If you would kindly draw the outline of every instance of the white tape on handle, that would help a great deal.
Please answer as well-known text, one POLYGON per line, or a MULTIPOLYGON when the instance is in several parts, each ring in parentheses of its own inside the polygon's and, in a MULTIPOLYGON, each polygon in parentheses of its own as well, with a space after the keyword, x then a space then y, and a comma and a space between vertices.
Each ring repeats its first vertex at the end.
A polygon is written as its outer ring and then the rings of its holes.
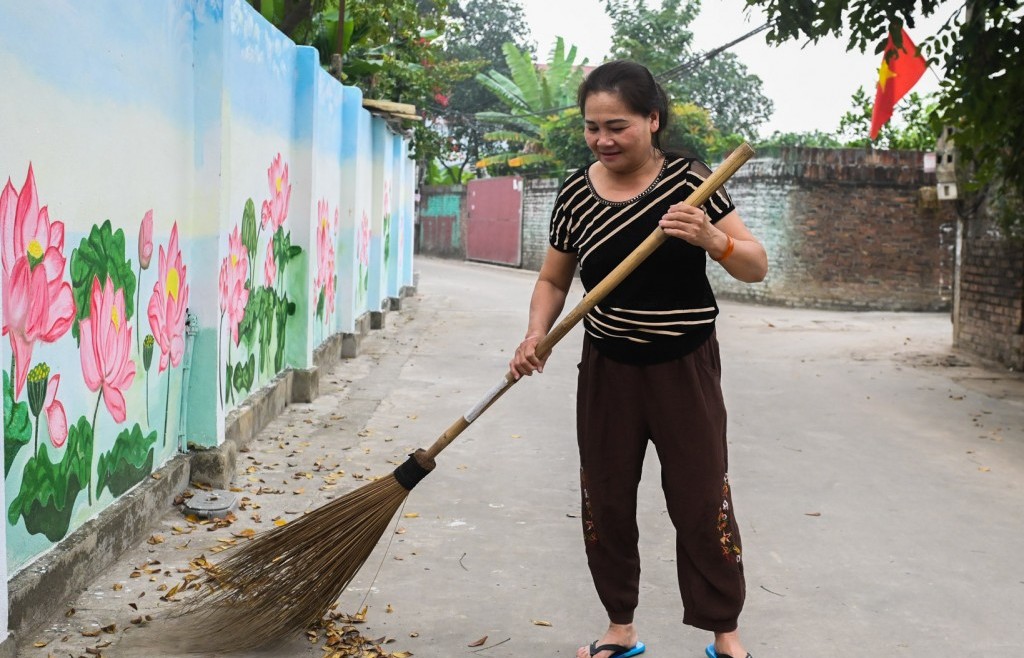
POLYGON ((492 402, 510 385, 507 379, 504 378, 495 386, 473 407, 463 416, 467 423, 471 423, 475 421, 492 402))

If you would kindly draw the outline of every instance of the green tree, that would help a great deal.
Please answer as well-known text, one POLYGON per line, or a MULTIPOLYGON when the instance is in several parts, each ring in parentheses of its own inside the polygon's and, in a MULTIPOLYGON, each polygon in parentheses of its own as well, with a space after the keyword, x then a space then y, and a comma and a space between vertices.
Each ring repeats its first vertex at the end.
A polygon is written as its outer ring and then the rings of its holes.
POLYGON ((1024 152, 1019 145, 1024 142, 1024 112, 1020 112, 1019 99, 1024 97, 1024 13, 1021 0, 970 0, 951 9, 949 3, 939 0, 825 0, 813 3, 802 0, 747 0, 747 6, 761 8, 772 22, 766 39, 772 44, 801 38, 815 42, 826 36, 839 37, 848 31, 847 49, 864 52, 870 45, 880 54, 890 33, 898 44, 902 42, 901 28, 913 28, 917 11, 926 18, 941 11, 950 13, 940 28, 917 44, 931 64, 942 64, 945 72, 935 110, 929 116, 935 127, 950 126, 955 130, 955 143, 968 170, 961 172, 969 189, 988 191, 1002 206, 1002 224, 1009 234, 1024 231, 1021 202, 1024 197, 1024 152))
POLYGON ((759 127, 769 119, 774 109, 771 101, 762 93, 762 80, 749 72, 734 54, 726 52, 706 60, 694 50, 693 34, 689 27, 700 12, 701 0, 663 0, 658 8, 648 8, 646 0, 605 0, 605 8, 615 27, 612 43, 612 55, 617 58, 633 59, 651 69, 673 100, 706 108, 718 130, 725 135, 736 134, 748 139, 755 137, 759 127))
MULTIPOLYGON (((873 145, 889 149, 934 150, 937 136, 929 119, 935 105, 929 103, 930 99, 912 91, 896 107, 893 119, 883 125, 873 145)), ((852 108, 841 117, 836 137, 847 147, 866 147, 872 144, 870 133, 874 99, 869 97, 864 88, 860 87, 851 98, 852 108)))
MULTIPOLYGON (((708 161, 729 148, 721 133, 716 128, 709 112, 704 108, 694 104, 676 102, 669 107, 670 117, 662 141, 665 150, 708 161)), ((742 140, 736 140, 731 146, 737 146, 742 140)))
MULTIPOLYGON (((345 83, 359 87, 366 98, 387 100, 415 105, 424 116, 438 96, 447 94, 455 83, 472 76, 480 67, 479 63, 468 63, 446 57, 441 46, 447 40, 457 38, 459 26, 450 19, 448 12, 449 0, 346 0, 344 22, 340 15, 341 0, 248 0, 254 7, 297 43, 314 46, 318 49, 322 66, 330 68, 334 53, 343 53, 342 77, 345 83), (344 37, 339 45, 339 29, 344 37)), ((448 137, 434 127, 429 115, 422 122, 407 121, 414 134, 414 158, 425 163, 448 150, 448 137)))
POLYGON ((543 67, 536 67, 529 53, 520 51, 511 43, 505 43, 503 47, 511 78, 494 69, 476 76, 477 81, 497 97, 506 108, 504 112, 491 111, 478 113, 476 119, 495 125, 496 129, 486 133, 485 139, 503 144, 505 148, 499 152, 482 158, 477 166, 492 168, 499 164, 530 171, 547 171, 565 166, 544 142, 545 124, 559 120, 561 114, 570 111, 575 104, 576 91, 582 79, 586 59, 579 63, 575 62, 577 50, 574 45, 566 52, 563 38, 559 37, 548 63, 543 67))
MULTIPOLYGON (((521 26, 525 24, 525 15, 519 0, 452 0, 450 7, 451 20, 460 26, 460 38, 445 40, 444 49, 445 57, 466 62, 479 62, 479 71, 493 69, 507 76, 512 75, 501 47, 505 43, 513 43, 519 51, 534 55, 535 47, 521 26)), ((451 173, 451 179, 463 179, 465 171, 482 157, 496 151, 493 144, 482 137, 490 128, 476 120, 476 113, 501 110, 503 106, 494 95, 475 80, 471 78, 455 83, 448 97, 438 98, 433 111, 437 113, 449 137, 449 151, 438 164, 456 170, 451 173)))
POLYGON ((756 141, 755 150, 760 154, 765 154, 785 147, 841 148, 843 144, 831 133, 816 130, 808 132, 787 132, 775 131, 769 137, 756 141))

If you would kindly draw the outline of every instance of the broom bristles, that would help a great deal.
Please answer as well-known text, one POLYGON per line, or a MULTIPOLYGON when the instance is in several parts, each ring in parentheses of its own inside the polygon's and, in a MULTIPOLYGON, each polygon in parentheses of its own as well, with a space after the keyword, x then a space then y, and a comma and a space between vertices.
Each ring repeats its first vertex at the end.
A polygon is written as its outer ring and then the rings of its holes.
POLYGON ((286 525, 263 534, 229 551, 227 558, 212 568, 201 589, 178 610, 161 630, 159 643, 182 652, 227 652, 254 648, 286 638, 318 622, 342 593, 371 554, 410 491, 392 474, 358 488, 286 525))

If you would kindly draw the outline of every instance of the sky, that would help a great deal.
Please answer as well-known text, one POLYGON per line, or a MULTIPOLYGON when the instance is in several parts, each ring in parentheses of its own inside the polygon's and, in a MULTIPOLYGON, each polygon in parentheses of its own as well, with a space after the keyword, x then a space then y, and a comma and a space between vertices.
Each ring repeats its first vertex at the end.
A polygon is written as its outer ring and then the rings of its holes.
MULTIPOLYGON (((762 32, 731 48, 750 72, 762 80, 762 92, 774 102, 774 116, 760 129, 763 137, 775 132, 835 131, 843 113, 850 109, 852 95, 862 85, 872 98, 881 56, 873 53, 845 52, 845 39, 829 39, 803 48, 801 42, 792 41, 780 46, 768 46, 762 32)), ((603 8, 604 0, 520 0, 541 59, 546 59, 558 35, 577 47, 581 57, 587 57, 591 63, 599 63, 605 59, 611 43, 612 25, 603 8)), ((764 23, 763 16, 758 10, 745 11, 745 0, 704 0, 700 17, 690 26, 698 49, 710 50, 741 36, 764 23)), ((935 31, 960 2, 947 2, 942 11, 926 20, 920 20, 914 30, 907 30, 912 39, 918 43, 935 31)), ((924 94, 938 90, 940 71, 928 71, 912 90, 924 94)), ((659 0, 650 0, 648 6, 654 6, 659 0)))

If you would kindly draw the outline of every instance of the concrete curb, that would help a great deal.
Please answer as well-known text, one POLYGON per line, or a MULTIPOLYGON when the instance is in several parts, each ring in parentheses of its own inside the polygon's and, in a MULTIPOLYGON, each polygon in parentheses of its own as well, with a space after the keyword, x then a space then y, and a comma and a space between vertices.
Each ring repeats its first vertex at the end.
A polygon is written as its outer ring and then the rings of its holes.
MULTIPOLYGON (((358 356, 363 339, 374 328, 383 328, 382 312, 380 327, 374 327, 373 313, 367 313, 357 319, 354 333, 334 334, 318 347, 313 356, 314 367, 285 370, 250 396, 225 418, 225 441, 217 448, 197 449, 176 456, 147 479, 69 535, 36 561, 9 580, 9 637, 0 644, 0 658, 16 657, 18 637, 29 635, 53 619, 56 605, 62 605, 91 583, 94 575, 116 561, 123 552, 141 542, 151 530, 151 524, 192 481, 227 489, 234 473, 239 451, 291 403, 311 402, 319 396, 319 377, 342 360, 358 356)), ((403 287, 402 297, 415 295, 416 287, 403 287)))

